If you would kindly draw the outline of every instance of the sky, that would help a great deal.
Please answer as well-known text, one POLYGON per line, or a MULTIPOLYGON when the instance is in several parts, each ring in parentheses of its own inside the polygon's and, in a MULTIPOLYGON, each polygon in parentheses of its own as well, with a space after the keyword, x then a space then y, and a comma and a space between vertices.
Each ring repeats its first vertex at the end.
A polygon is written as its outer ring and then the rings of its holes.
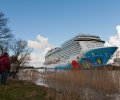
POLYGON ((54 47, 59 46, 60 46, 67 40, 79 33, 84 33, 88 34, 97 35, 101 37, 101 39, 105 40, 106 41, 106 45, 117 44, 119 47, 119 41, 118 37, 120 36, 119 32, 120 28, 119 26, 120 24, 120 0, 0 0, 0 11, 2 11, 9 20, 8 26, 12 31, 13 34, 15 34, 16 38, 20 39, 24 39, 29 42, 28 43, 28 47, 33 48, 33 51, 31 55, 32 61, 31 60, 31 65, 37 66, 41 66, 44 61, 44 57, 47 51, 48 50, 54 47))

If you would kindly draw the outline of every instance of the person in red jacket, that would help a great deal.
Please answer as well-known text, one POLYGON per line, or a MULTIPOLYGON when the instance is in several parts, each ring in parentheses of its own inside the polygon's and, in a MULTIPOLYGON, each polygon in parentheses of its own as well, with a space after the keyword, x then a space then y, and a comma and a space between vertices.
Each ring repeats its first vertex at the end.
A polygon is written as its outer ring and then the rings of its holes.
POLYGON ((8 72, 10 68, 8 67, 10 67, 10 63, 9 56, 7 52, 4 52, 2 56, 0 58, 0 65, 1 77, 0 81, 1 85, 5 85, 8 75, 8 72))

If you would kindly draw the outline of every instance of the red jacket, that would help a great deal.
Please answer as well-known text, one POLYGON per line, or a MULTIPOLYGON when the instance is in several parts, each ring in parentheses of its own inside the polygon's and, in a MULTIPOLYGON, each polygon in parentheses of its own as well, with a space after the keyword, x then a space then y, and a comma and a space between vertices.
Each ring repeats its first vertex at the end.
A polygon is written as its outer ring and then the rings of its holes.
POLYGON ((1 72, 8 71, 10 66, 10 63, 9 56, 6 55, 2 55, 0 58, 0 70, 1 72))

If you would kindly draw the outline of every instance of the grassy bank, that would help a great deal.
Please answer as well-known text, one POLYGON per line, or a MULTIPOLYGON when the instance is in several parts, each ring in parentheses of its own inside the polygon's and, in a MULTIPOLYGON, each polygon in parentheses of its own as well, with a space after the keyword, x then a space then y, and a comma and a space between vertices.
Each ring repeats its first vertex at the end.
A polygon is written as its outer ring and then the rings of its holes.
POLYGON ((57 93, 54 89, 48 88, 42 86, 38 86, 31 82, 26 81, 12 80, 8 80, 6 85, 2 86, 0 86, 0 100, 56 100, 56 97, 57 93))
MULTIPOLYGON (((6 85, 4 86, 0 86, 0 100, 120 100, 117 98, 120 98, 120 82, 119 77, 120 75, 120 71, 100 71, 96 70, 92 71, 87 70, 85 71, 69 71, 46 73, 42 76, 44 76, 44 79, 49 87, 50 88, 36 85, 32 82, 28 81, 12 80, 8 80, 6 85)), ((38 78, 42 77, 40 73, 35 71, 31 71, 33 70, 29 71, 24 71, 23 75, 24 79, 29 80, 35 80, 38 78)))

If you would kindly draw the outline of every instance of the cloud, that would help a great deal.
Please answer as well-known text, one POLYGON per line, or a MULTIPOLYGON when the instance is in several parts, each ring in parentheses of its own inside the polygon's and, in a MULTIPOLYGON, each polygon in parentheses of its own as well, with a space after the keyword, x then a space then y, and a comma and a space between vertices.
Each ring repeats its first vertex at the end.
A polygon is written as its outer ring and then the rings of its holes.
POLYGON ((29 65, 36 67, 39 67, 43 65, 45 55, 47 52, 49 50, 54 47, 53 45, 48 42, 48 38, 44 37, 40 35, 39 34, 36 38, 36 40, 28 40, 28 47, 32 48, 33 50, 33 52, 31 54, 31 60, 29 65))
POLYGON ((120 25, 118 25, 116 26, 117 34, 114 36, 110 36, 109 40, 105 42, 105 46, 117 46, 119 51, 120 49, 120 25))
MULTIPOLYGON (((120 25, 117 25, 116 28, 117 34, 114 36, 110 36, 109 40, 105 42, 105 46, 117 46, 118 47, 117 51, 119 51, 120 51, 120 25)), ((107 62, 109 63, 113 63, 114 62, 113 59, 111 59, 107 62)), ((116 54, 117 53, 118 55, 118 52, 115 53, 114 52, 113 58, 116 58, 116 54)))
POLYGON ((54 46, 49 43, 48 42, 48 38, 44 37, 40 35, 38 35, 35 41, 31 40, 28 40, 28 46, 31 48, 36 49, 45 50, 47 48, 52 48, 54 46))

